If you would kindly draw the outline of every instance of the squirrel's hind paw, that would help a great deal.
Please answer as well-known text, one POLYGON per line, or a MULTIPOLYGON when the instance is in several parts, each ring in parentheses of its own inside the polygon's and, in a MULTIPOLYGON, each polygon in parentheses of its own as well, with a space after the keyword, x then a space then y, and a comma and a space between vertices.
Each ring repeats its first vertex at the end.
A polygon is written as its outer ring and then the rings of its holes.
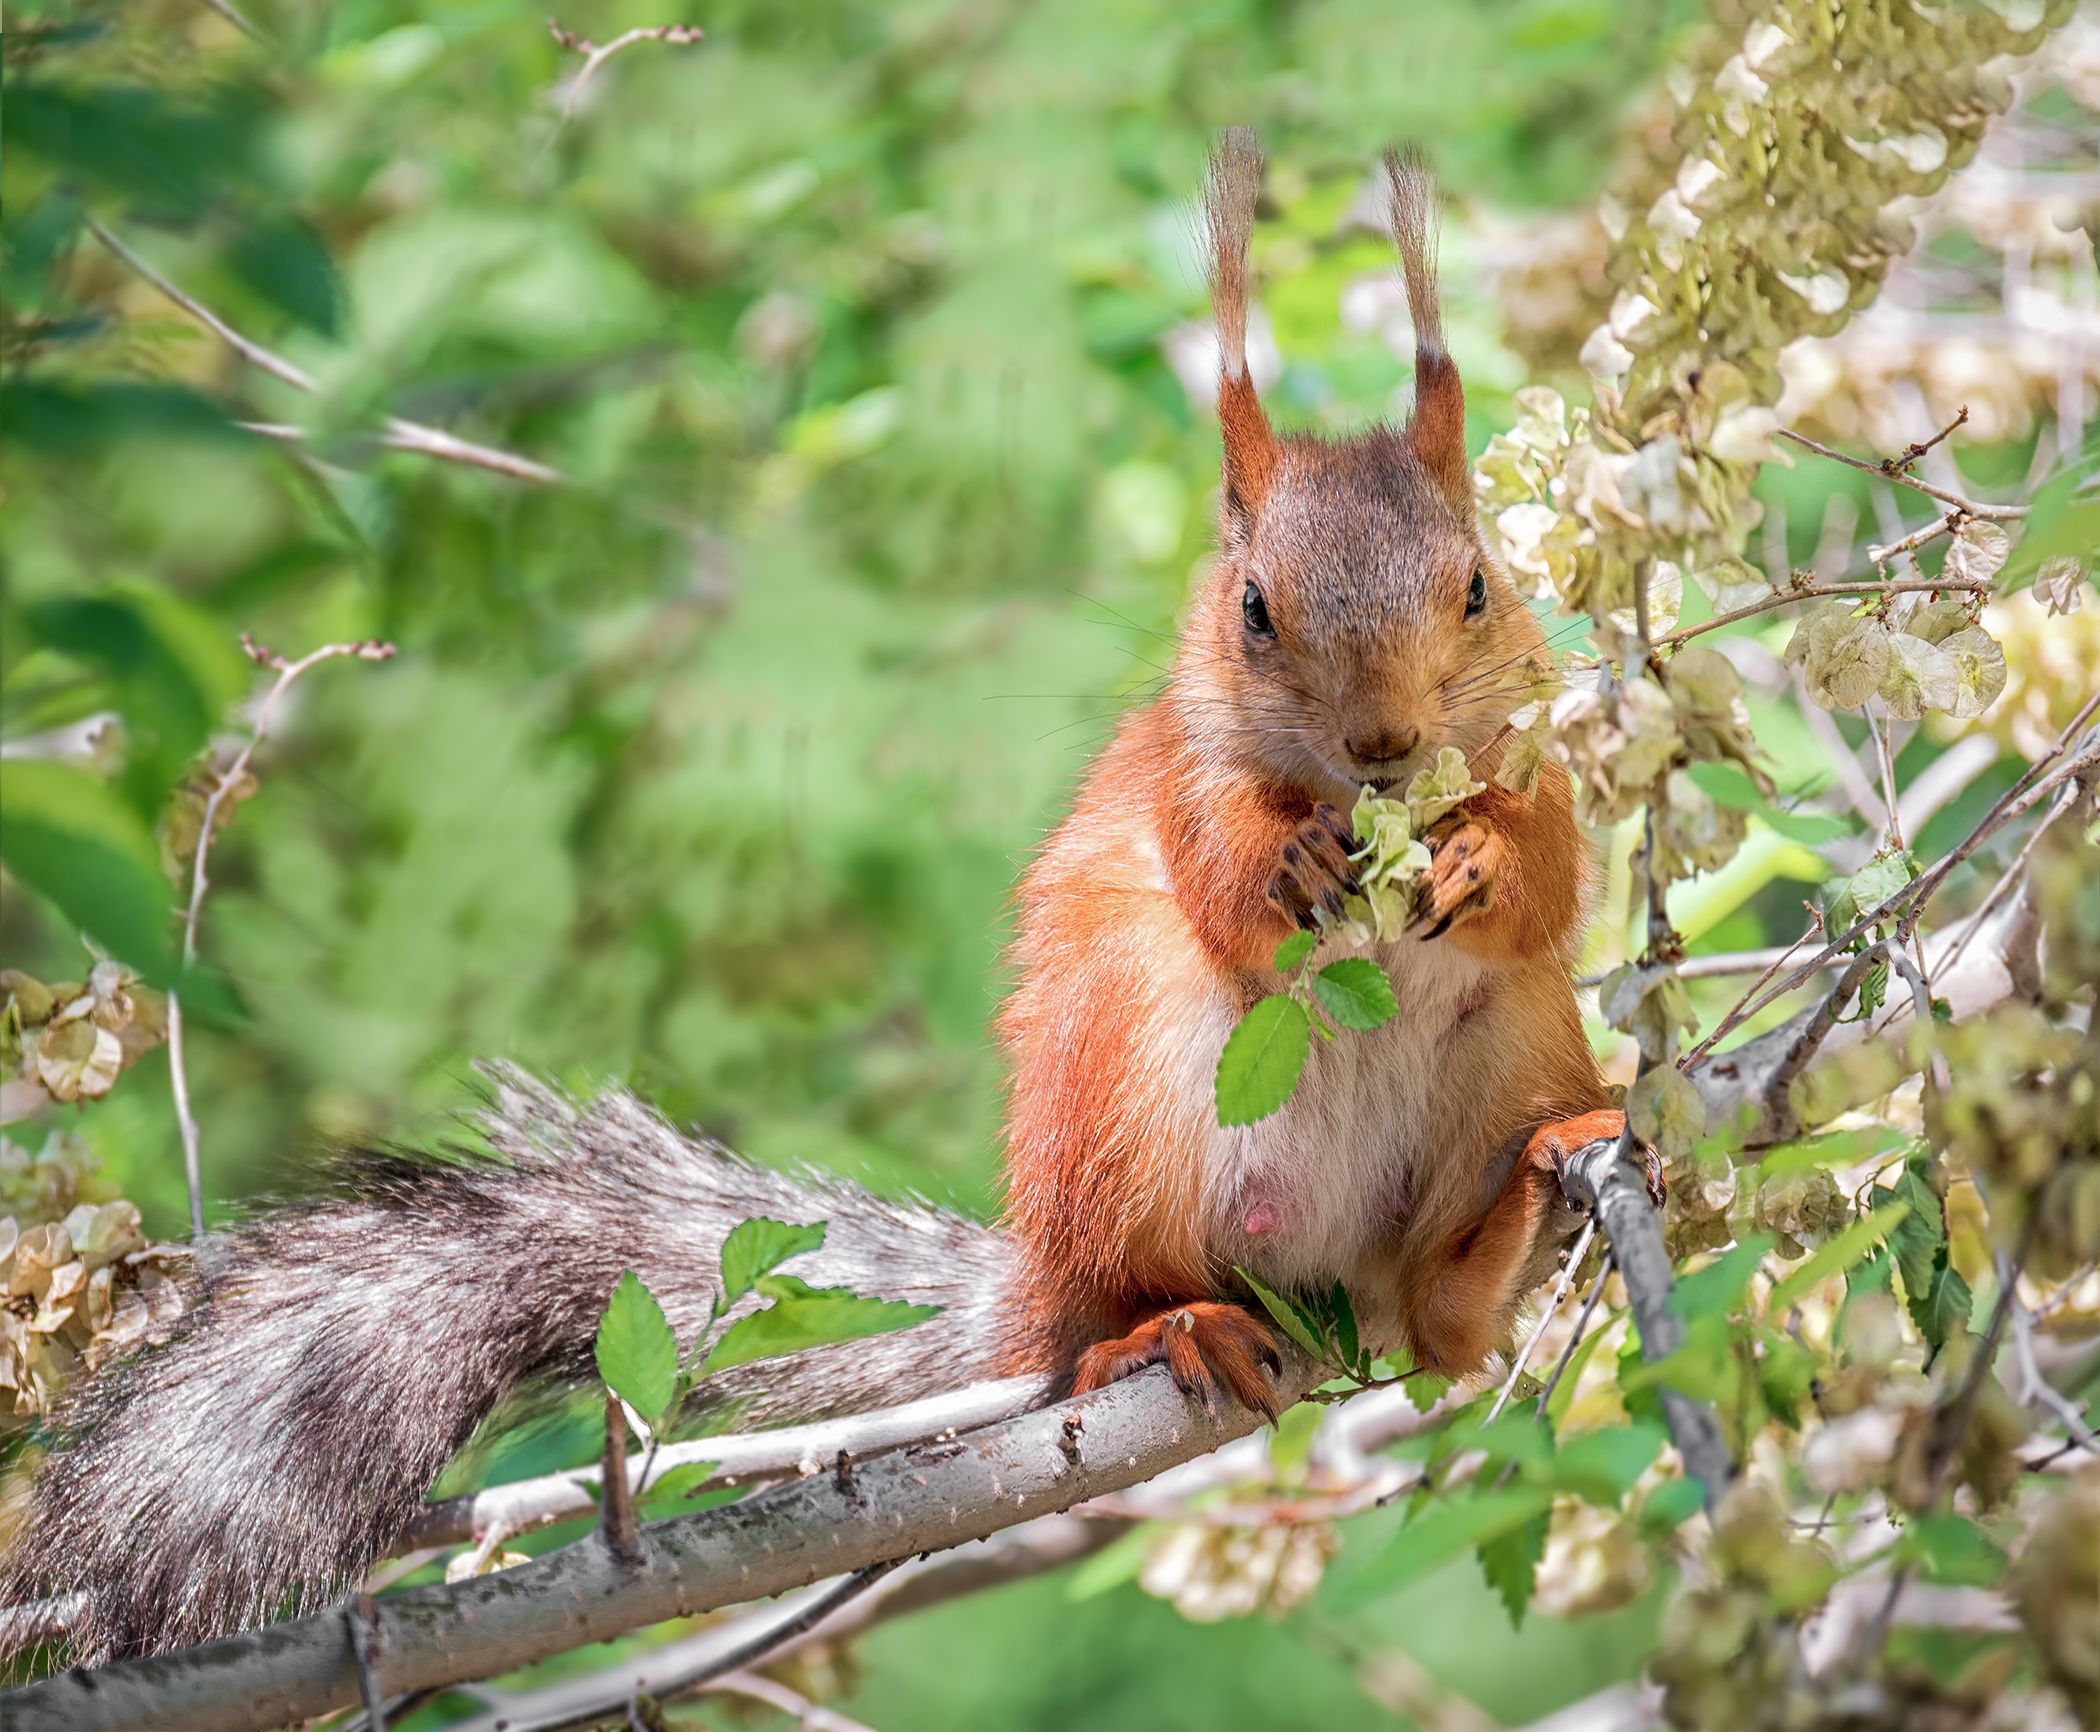
POLYGON ((1073 1394, 1086 1394, 1154 1363, 1164 1363, 1183 1392, 1200 1397, 1208 1410, 1215 1414, 1221 1385, 1242 1405, 1274 1421, 1280 1411, 1277 1396, 1262 1367, 1280 1371, 1281 1361, 1270 1328, 1238 1305, 1203 1300, 1165 1309, 1121 1337, 1091 1346, 1080 1355, 1074 1377, 1073 1394))

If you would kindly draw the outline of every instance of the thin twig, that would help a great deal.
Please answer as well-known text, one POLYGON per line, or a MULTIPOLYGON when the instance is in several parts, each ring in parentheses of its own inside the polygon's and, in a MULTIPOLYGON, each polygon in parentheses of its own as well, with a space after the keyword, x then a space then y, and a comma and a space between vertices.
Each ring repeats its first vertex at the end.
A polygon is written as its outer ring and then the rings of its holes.
POLYGON ((1680 1064, 1687 1070, 1707 1057, 1716 1043, 1744 1021, 1797 988, 1877 926, 1895 918, 1905 939, 1914 930, 1922 911, 1953 871, 1990 837, 2056 789, 2100 764, 2100 741, 2091 742, 2040 780, 2034 780, 2043 767, 2064 754, 2072 739, 2100 705, 2100 693, 2086 703, 2063 734, 1991 808, 1962 842, 1906 887, 1891 894, 1826 943, 1825 947, 1759 998, 1737 1005, 1680 1064))
MULTIPOLYGON (((1971 517, 1964 509, 1951 509, 1943 518, 1920 527, 1885 545, 1870 545, 1866 551, 1867 558, 1878 567, 1898 557, 1910 555, 1944 535, 1956 535, 1971 517)), ((1905 580, 1910 587, 1939 586, 1937 580, 1905 580)), ((1960 580, 1948 578, 1945 587, 1965 587, 1960 580)), ((1913 559, 1912 570, 1920 569, 1913 559)))
POLYGON ((1545 1417, 1549 1400, 1565 1374, 1585 1333, 1590 1318, 1600 1300, 1615 1266, 1615 1254, 1607 1250, 1575 1321, 1568 1341, 1537 1397, 1535 1412, 1540 1419, 1545 1417))
POLYGON ((204 4, 250 38, 259 42, 266 40, 262 32, 227 0, 203 0, 204 4))
POLYGON ((2048 1382, 2036 1359, 2032 1338, 2037 1314, 2017 1296, 2017 1279, 2004 1252, 1995 1253, 2001 1289, 2013 1295, 2011 1319, 2021 1386, 2018 1398, 2024 1406, 2042 1406, 2064 1423, 2073 1443, 2089 1452, 2100 1453, 2100 1437, 2087 1421, 2084 1407, 2048 1382))
POLYGON ((561 46, 584 57, 583 65, 569 82, 563 95, 561 113, 563 124, 569 120, 583 87, 612 56, 637 43, 651 40, 677 45, 697 43, 704 38, 705 31, 697 26, 678 24, 640 27, 629 30, 601 46, 568 30, 551 16, 548 21, 549 32, 561 46))
POLYGON ((1913 464, 1951 436, 1954 432, 1968 423, 1970 412, 1967 404, 1960 406, 1955 416, 1941 430, 1925 441, 1912 443, 1898 456, 1884 459, 1879 466, 1882 473, 1892 478, 1909 469, 1913 464))
POLYGON ((2029 514, 2029 508, 2022 506, 1996 505, 1972 501, 1927 483, 1903 470, 1887 467, 1880 463, 1853 457, 1789 429, 1778 429, 1780 436, 1818 455, 1908 487, 1977 518, 2003 521, 2023 518, 2029 514))
POLYGON ((1576 1270, 1586 1255, 1597 1230, 1594 1215, 1586 1221, 1555 1283, 1544 1309, 1514 1359, 1504 1383, 1487 1416, 1487 1423, 1492 1424, 1506 1407, 1529 1359, 1567 1294, 1576 1270))
MULTIPOLYGON (((276 670, 279 676, 259 707, 248 739, 225 770, 219 774, 206 799, 193 859, 189 897, 180 917, 183 925, 182 962, 186 971, 195 962, 202 904, 209 885, 208 860, 222 805, 246 775, 255 753, 267 737, 279 701, 303 673, 324 660, 340 657, 382 662, 397 653, 394 645, 371 640, 324 645, 295 662, 288 662, 243 635, 242 644, 252 660, 276 670)), ((167 995, 167 1023, 172 1093, 183 1152, 193 1239, 201 1240, 205 1232, 199 1134, 187 1082, 183 1015, 179 992, 171 988, 167 995)))
MULTIPOLYGON (((669 1678, 648 1692, 659 1703, 713 1684, 727 1675, 746 1672, 875 1586, 906 1560, 896 1559, 867 1566, 842 1579, 829 1591, 806 1601, 791 1614, 771 1624, 728 1653, 715 1655, 686 1673, 669 1678)), ((590 1725, 605 1714, 605 1704, 589 1704, 573 1714, 530 1722, 530 1732, 558 1732, 564 1728, 590 1725)))
POLYGON ((1904 592, 1959 590, 1988 595, 1993 588, 1987 580, 1952 577, 1810 584, 1786 589, 1700 622, 1670 631, 1657 641, 1660 646, 1670 646, 1730 624, 1799 601, 1858 595, 1883 595, 1904 592))
MULTIPOLYGON (((626 1476, 637 1493, 677 1467, 706 1463, 712 1470, 694 1492, 729 1486, 752 1487, 783 1477, 812 1476, 843 1447, 858 1461, 889 1450, 1003 1421, 1039 1405, 1046 1396, 1042 1378, 1019 1377, 978 1384, 899 1407, 773 1430, 708 1437, 662 1445, 650 1470, 647 1450, 626 1459, 626 1476)), ((558 1521, 590 1515, 595 1507, 588 1483, 598 1469, 582 1468, 492 1487, 426 1505, 398 1543, 403 1550, 453 1544, 499 1532, 510 1538, 558 1521)))
MULTIPOLYGON (((171 281, 94 216, 83 217, 83 225, 106 248, 178 306, 198 320, 250 364, 302 393, 314 394, 318 388, 312 376, 287 359, 241 333, 213 311, 171 281)), ((478 468, 541 485, 557 485, 566 479, 559 471, 517 454, 467 441, 434 427, 390 416, 383 421, 379 442, 386 447, 478 468)), ((270 437, 310 437, 302 430, 274 424, 250 424, 252 429, 270 437)))
POLYGON ((764 1704, 792 1719, 807 1732, 872 1732, 864 1724, 813 1702, 773 1680, 745 1671, 716 1677, 704 1686, 707 1692, 740 1695, 764 1704))

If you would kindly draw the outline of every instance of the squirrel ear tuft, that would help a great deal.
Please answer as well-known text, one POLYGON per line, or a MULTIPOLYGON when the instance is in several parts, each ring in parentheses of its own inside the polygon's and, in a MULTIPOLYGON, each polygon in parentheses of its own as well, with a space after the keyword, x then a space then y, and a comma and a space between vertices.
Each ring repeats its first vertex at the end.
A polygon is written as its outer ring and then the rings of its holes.
POLYGON ((1416 340, 1415 405, 1404 434, 1408 446, 1462 520, 1470 520, 1474 510, 1470 465, 1466 450, 1463 387, 1456 367, 1444 347, 1435 262, 1437 217, 1436 186, 1419 151, 1410 147, 1406 152, 1390 151, 1384 157, 1389 189, 1389 226, 1399 255, 1410 317, 1416 340))
POLYGON ((1276 441, 1249 375, 1246 351, 1248 254, 1265 163, 1252 128, 1234 127, 1221 130, 1211 157, 1205 191, 1204 210, 1212 307, 1220 354, 1219 412, 1223 443, 1223 497, 1228 529, 1244 530, 1268 489, 1276 467, 1276 441))

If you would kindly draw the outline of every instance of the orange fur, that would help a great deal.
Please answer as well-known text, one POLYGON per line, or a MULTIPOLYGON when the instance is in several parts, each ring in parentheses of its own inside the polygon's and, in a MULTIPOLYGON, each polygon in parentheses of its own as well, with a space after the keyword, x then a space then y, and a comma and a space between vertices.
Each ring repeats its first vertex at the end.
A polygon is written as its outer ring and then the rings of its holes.
POLYGON ((1220 557, 1195 601, 1166 694, 1126 720, 1019 887, 1015 986, 999 1022, 1011 1072, 1006 1119, 1007 1220, 1021 1259, 1009 1362, 1087 1388, 1155 1360, 1206 1399, 1218 1385, 1261 1407, 1267 1324, 1231 1305, 1235 1263, 1311 1290, 1348 1283, 1372 1343, 1410 1342, 1423 1364, 1468 1371, 1506 1338, 1516 1306, 1555 1244, 1554 1123, 1603 1108, 1606 1098, 1583 1033, 1568 969, 1590 871, 1565 778, 1549 773, 1531 797, 1492 787, 1450 817, 1433 838, 1436 936, 1378 947, 1402 1005, 1385 1029, 1316 1046, 1293 1101, 1257 1127, 1221 1130, 1213 1108, 1214 1065, 1233 1022, 1276 983, 1269 957, 1337 873, 1314 817, 1324 805, 1347 806, 1362 781, 1396 784, 1448 743, 1487 775, 1543 642, 1533 617, 1481 550, 1467 497, 1450 483, 1463 397, 1436 335, 1420 202, 1395 222, 1434 375, 1408 434, 1380 427, 1340 443, 1272 433, 1244 367, 1245 248, 1261 161, 1249 137, 1223 145, 1209 195, 1223 361, 1219 401, 1225 485, 1220 557))

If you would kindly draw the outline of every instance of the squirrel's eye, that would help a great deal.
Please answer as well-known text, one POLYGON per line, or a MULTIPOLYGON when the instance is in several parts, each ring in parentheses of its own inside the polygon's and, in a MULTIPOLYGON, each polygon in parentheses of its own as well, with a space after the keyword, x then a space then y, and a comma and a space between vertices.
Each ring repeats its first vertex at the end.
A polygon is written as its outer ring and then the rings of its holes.
POLYGON ((1476 566, 1468 593, 1465 612, 1469 618, 1477 615, 1483 611, 1487 602, 1487 585, 1484 570, 1476 566))
POLYGON ((1248 582, 1244 588, 1242 601, 1244 621, 1248 630, 1255 635, 1272 639, 1276 634, 1270 619, 1262 593, 1254 583, 1248 582))

